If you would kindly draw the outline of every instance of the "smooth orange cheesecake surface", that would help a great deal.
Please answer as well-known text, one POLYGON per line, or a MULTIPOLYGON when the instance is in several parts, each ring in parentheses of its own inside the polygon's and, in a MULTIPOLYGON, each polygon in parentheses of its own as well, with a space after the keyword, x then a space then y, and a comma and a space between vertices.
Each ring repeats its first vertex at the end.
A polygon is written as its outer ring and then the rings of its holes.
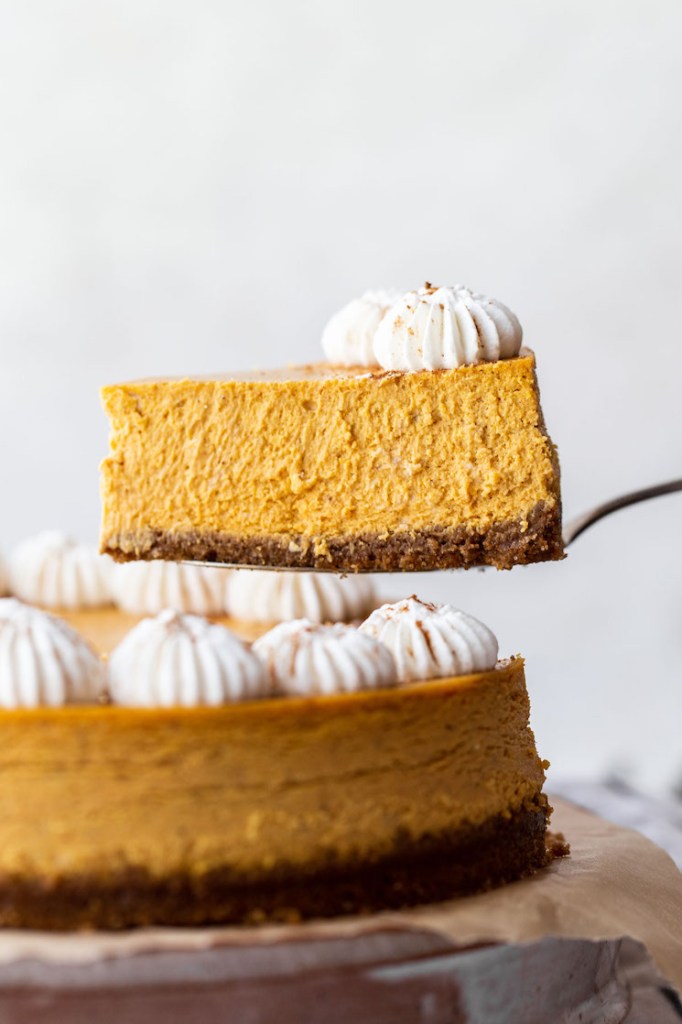
POLYGON ((0 925, 48 928, 278 919, 403 905, 483 888, 529 873, 545 863, 546 800, 541 792, 544 773, 532 736, 522 660, 516 658, 488 672, 376 691, 327 697, 270 699, 214 708, 151 710, 101 705, 0 712, 0 925))
POLYGON ((543 422, 532 353, 518 357, 452 369, 403 373, 318 365, 256 375, 140 381, 103 388, 103 404, 111 423, 111 450, 102 471, 103 518, 100 546, 116 559, 187 558, 221 562, 362 570, 427 569, 489 564, 500 567, 562 557, 558 461, 543 422))
MULTIPOLYGON (((145 616, 141 614, 134 614, 123 611, 113 606, 101 608, 75 610, 53 609, 54 613, 66 621, 93 646, 99 654, 108 655, 145 616)), ((227 616, 209 616, 210 620, 225 626, 246 641, 253 641, 277 623, 259 623, 242 620, 227 616)))

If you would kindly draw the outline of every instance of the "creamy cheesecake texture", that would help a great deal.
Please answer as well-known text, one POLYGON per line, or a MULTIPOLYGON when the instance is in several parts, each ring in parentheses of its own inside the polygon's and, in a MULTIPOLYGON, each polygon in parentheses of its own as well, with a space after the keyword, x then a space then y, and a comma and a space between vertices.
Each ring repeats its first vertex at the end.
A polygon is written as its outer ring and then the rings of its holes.
POLYGON ((413 569, 486 564, 508 567, 517 563, 562 557, 558 461, 543 424, 532 353, 516 358, 447 370, 415 372, 367 372, 365 368, 304 367, 258 376, 139 381, 103 388, 103 403, 111 423, 111 452, 103 464, 102 485, 103 508, 102 549, 120 560, 166 557, 343 569, 413 569))
POLYGON ((0 712, 0 925, 39 927, 119 927, 149 923, 187 923, 293 917, 404 904, 482 888, 531 872, 545 863, 546 800, 541 793, 544 774, 532 735, 522 659, 516 658, 488 672, 386 690, 322 698, 265 700, 216 708, 153 710, 98 706, 0 712))

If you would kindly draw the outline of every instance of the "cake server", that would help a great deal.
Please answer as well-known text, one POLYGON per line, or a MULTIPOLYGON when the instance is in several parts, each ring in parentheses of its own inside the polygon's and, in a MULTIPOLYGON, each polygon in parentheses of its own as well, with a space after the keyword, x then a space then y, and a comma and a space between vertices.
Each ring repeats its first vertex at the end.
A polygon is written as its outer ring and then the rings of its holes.
MULTIPOLYGON (((562 532, 564 547, 568 547, 591 526, 615 512, 634 504, 682 490, 682 478, 630 492, 607 501, 573 518, 564 524, 562 532)), ((195 561, 186 560, 188 564, 237 569, 253 569, 273 571, 302 572, 330 572, 339 574, 333 567, 295 567, 195 561)), ((371 570, 360 570, 360 572, 371 572, 371 570)), ((349 573, 339 573, 343 575, 349 575, 349 573)), ((434 571, 448 571, 446 570, 430 570, 434 571)))
POLYGON ((591 526, 607 516, 626 507, 654 498, 682 490, 682 479, 676 479, 668 482, 627 493, 603 503, 572 519, 568 523, 564 524, 562 532, 564 546, 567 547, 591 526))

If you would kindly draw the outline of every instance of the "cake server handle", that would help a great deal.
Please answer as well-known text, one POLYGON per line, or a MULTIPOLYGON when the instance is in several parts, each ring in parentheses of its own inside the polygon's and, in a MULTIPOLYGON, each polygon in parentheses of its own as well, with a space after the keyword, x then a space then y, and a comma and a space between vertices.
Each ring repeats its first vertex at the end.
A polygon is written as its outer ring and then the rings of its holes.
POLYGON ((562 533, 564 546, 568 546, 579 536, 592 525, 614 512, 640 502, 682 490, 682 478, 631 492, 603 503, 588 511, 574 518, 564 525, 562 533))

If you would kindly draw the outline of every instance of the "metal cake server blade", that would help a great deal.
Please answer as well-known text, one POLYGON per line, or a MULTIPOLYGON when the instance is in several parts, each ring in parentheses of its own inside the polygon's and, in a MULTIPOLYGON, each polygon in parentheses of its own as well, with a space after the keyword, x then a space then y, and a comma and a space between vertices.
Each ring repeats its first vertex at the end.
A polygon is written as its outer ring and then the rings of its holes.
POLYGON ((682 478, 634 491, 607 501, 572 519, 564 525, 562 532, 564 547, 568 546, 590 527, 608 515, 634 504, 682 490, 682 478))

